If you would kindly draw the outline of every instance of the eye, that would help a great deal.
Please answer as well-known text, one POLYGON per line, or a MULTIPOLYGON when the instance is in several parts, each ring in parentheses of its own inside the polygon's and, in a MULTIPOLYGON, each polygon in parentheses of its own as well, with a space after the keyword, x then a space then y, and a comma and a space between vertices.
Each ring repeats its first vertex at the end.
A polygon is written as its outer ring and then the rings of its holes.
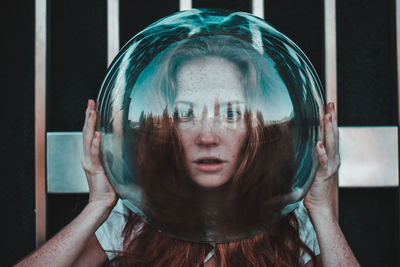
POLYGON ((236 110, 234 109, 228 108, 226 115, 226 117, 227 121, 232 122, 240 120, 242 118, 242 114, 240 110, 236 110))
POLYGON ((179 106, 181 107, 176 107, 174 114, 175 118, 177 118, 179 121, 184 122, 192 120, 194 116, 193 109, 191 106, 186 107, 184 106, 179 106))
POLYGON ((189 119, 193 118, 193 111, 191 110, 185 110, 187 111, 183 111, 179 112, 179 115, 177 115, 181 118, 185 119, 189 119))

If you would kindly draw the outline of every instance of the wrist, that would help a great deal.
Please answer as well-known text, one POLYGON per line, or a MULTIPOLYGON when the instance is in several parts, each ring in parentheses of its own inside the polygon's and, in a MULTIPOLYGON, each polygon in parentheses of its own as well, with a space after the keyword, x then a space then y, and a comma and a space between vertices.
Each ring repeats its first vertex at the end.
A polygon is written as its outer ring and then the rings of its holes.
POLYGON ((104 207, 104 208, 112 210, 116 204, 118 199, 118 196, 114 193, 116 192, 110 192, 100 196, 89 194, 89 204, 91 204, 94 206, 104 207))
POLYGON ((99 220, 101 221, 101 223, 105 221, 108 217, 112 210, 114 206, 115 205, 105 205, 105 203, 98 201, 90 201, 86 206, 84 210, 85 211, 89 212, 91 214, 99 220))
POLYGON ((329 206, 323 206, 319 205, 321 206, 307 208, 309 215, 313 222, 321 221, 325 222, 330 221, 337 221, 338 219, 335 211, 333 207, 329 206))

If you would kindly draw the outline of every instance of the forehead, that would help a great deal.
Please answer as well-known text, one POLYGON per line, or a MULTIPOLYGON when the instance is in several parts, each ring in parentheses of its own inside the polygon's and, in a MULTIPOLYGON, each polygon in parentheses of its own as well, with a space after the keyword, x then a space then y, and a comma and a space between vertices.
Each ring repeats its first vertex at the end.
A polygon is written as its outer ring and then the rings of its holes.
POLYGON ((215 101, 224 102, 238 101, 243 102, 245 99, 244 95, 243 78, 241 73, 235 63, 223 58, 206 56, 206 57, 192 59, 184 63, 177 71, 177 94, 176 101, 183 101, 201 105, 213 105, 215 101))

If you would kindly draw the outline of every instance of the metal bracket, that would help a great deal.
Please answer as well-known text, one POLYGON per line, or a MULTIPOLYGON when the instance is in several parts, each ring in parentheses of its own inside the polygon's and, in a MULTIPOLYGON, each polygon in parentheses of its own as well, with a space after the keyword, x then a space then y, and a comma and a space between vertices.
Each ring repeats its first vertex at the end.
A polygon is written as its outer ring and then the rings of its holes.
MULTIPOLYGON (((398 186, 398 174, 397 127, 340 127, 340 141, 341 167, 339 171, 339 187, 367 187, 398 186)), ((49 132, 47 135, 47 183, 48 193, 84 193, 88 192, 88 187, 84 172, 81 167, 82 143, 82 137, 80 132, 49 132)))

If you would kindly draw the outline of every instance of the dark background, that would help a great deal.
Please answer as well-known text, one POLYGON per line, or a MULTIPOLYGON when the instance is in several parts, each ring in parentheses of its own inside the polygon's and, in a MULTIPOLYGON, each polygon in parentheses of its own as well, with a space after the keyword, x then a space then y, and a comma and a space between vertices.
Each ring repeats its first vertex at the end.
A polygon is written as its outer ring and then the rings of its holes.
MULTIPOLYGON (((1 59, 1 103, 2 129, 0 133, 0 167, 1 173, 0 186, 1 230, 0 265, 8 267, 35 249, 34 136, 34 36, 35 29, 34 0, 9 1, 1 7, 1 59)), ((337 0, 337 52, 339 125, 344 126, 397 126, 397 90, 395 36, 395 0, 337 0)), ((71 1, 48 1, 48 52, 47 131, 81 131, 87 99, 96 97, 106 70, 107 35, 106 30, 106 0, 75 0, 71 1)), ((340 223, 347 239, 355 254, 363 266, 400 266, 396 258, 399 251, 399 188, 341 188, 339 193, 340 223)), ((312 61, 323 82, 325 81, 323 70, 324 62, 324 29, 323 0, 268 0, 265 5, 265 19, 297 43, 312 61)), ((178 10, 178 0, 157 0, 136 1, 120 0, 120 40, 121 46, 136 33, 154 21, 178 10)), ((65 195, 47 194, 48 238, 53 235, 77 215, 87 202, 87 195, 65 195)), ((219 7, 250 12, 251 1, 227 0, 193 0, 193 7, 219 7)))

